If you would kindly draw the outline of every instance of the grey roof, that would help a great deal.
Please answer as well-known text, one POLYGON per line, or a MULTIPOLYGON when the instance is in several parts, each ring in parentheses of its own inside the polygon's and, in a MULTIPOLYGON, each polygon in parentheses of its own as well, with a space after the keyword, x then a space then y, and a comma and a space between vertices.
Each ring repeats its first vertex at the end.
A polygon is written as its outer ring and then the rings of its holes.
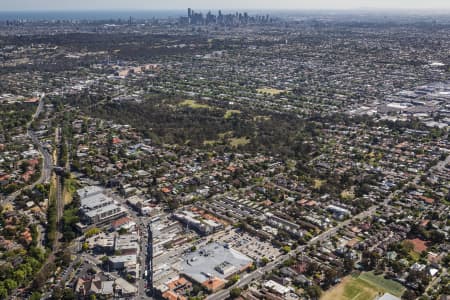
POLYGON ((81 198, 81 207, 84 208, 89 209, 93 209, 108 205, 114 203, 113 199, 103 194, 95 194, 97 195, 93 195, 83 198, 81 198))
POLYGON ((135 293, 137 292, 137 288, 133 285, 128 282, 122 278, 117 278, 115 282, 119 287, 123 289, 125 293, 135 293))
POLYGON ((85 213, 86 216, 91 217, 100 216, 105 213, 108 213, 108 216, 114 214, 113 212, 117 210, 119 210, 119 211, 116 212, 120 212, 120 208, 121 207, 115 204, 109 204, 109 205, 95 209, 90 210, 86 212, 85 213))
POLYGON ((87 186, 77 190, 77 192, 81 199, 82 198, 88 197, 97 194, 101 193, 105 190, 101 187, 97 186, 87 186))
POLYGON ((137 255, 133 254, 134 255, 127 255, 113 256, 109 256, 108 259, 113 263, 128 263, 126 262, 136 263, 137 259, 137 255))
POLYGON ((243 268, 253 261, 250 258, 239 252, 231 248, 227 248, 223 245, 218 243, 210 243, 194 252, 193 252, 186 255, 182 264, 182 272, 191 278, 201 283, 207 280, 211 277, 216 277, 224 279, 224 275, 216 270, 215 267, 223 263, 227 262, 239 270, 243 268))

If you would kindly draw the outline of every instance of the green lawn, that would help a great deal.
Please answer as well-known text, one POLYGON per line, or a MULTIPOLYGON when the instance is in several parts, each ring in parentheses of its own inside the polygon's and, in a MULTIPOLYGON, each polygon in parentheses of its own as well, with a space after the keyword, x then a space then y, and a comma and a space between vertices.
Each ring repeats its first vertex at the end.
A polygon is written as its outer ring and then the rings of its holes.
POLYGON ((221 142, 218 140, 206 140, 202 142, 204 143, 202 144, 206 145, 213 146, 221 142))
POLYGON ((363 280, 377 287, 378 288, 382 289, 391 294, 399 297, 404 293, 405 289, 401 284, 392 280, 389 280, 377 275, 373 274, 373 272, 365 272, 365 273, 360 274, 359 279, 363 280))
POLYGON ((227 119, 231 118, 234 114, 239 114, 242 112, 238 110, 227 110, 225 114, 224 113, 224 118, 227 119))
POLYGON ((229 132, 219 133, 218 136, 220 139, 224 139, 228 137, 232 137, 233 135, 233 131, 227 131, 229 132))
POLYGON ((345 299, 358 300, 365 300, 374 299, 374 298, 378 293, 377 288, 376 290, 373 286, 366 282, 358 278, 352 281, 344 287, 344 295, 345 299))
POLYGON ((239 138, 233 137, 233 133, 231 130, 230 132, 226 132, 219 134, 218 135, 218 139, 214 140, 205 140, 203 141, 203 145, 208 146, 213 146, 217 144, 224 143, 228 143, 230 146, 235 147, 246 145, 250 143, 250 139, 246 137, 241 137, 239 138))
POLYGON ((416 262, 420 259, 420 253, 418 253, 413 250, 412 250, 408 252, 410 253, 409 254, 412 259, 416 262))
POLYGON ((178 104, 182 106, 187 106, 194 109, 199 109, 201 108, 208 109, 212 108, 209 105, 205 104, 198 103, 197 101, 193 100, 185 100, 182 102, 178 104))
POLYGON ((354 193, 352 191, 348 190, 345 190, 341 192, 341 198, 345 200, 353 200, 355 197, 354 193))
POLYGON ((314 180, 314 186, 313 188, 317 190, 318 189, 320 189, 322 185, 326 182, 325 180, 315 179, 314 180))
POLYGON ((260 88, 256 90, 258 91, 257 92, 261 94, 268 94, 274 96, 274 95, 278 95, 284 92, 286 92, 285 90, 281 90, 273 88, 260 88))
POLYGON ((229 140, 232 147, 237 147, 241 145, 245 145, 249 143, 250 141, 251 140, 245 137, 240 137, 242 138, 232 138, 229 140))

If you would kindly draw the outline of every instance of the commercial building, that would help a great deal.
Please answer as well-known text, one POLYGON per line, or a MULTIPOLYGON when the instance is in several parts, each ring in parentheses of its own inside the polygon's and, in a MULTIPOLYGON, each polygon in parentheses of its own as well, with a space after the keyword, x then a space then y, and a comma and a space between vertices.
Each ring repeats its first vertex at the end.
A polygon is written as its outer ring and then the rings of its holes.
POLYGON ((139 249, 139 241, 138 236, 140 236, 136 233, 132 233, 132 234, 121 235, 117 235, 115 241, 115 251, 119 252, 122 254, 134 254, 138 253, 139 249))
POLYGON ((77 191, 78 195, 80 196, 81 204, 82 221, 87 224, 101 224, 118 218, 125 215, 126 213, 125 209, 121 206, 113 199, 109 195, 104 194, 104 190, 100 187, 94 186, 88 186, 90 187, 85 187, 77 191))
POLYGON ((223 229, 223 224, 217 222, 209 219, 204 219, 199 215, 195 213, 190 211, 184 210, 185 211, 178 212, 173 214, 173 217, 187 226, 195 230, 199 233, 203 235, 207 235, 218 231, 223 229))
POLYGON ((283 297, 284 296, 288 293, 291 292, 291 289, 272 280, 270 280, 264 283, 264 287, 268 289, 270 291, 278 295, 283 297))
POLYGON ((212 243, 186 255, 182 264, 181 271, 184 275, 202 285, 212 291, 222 288, 230 277, 236 274, 243 272, 251 266, 253 262, 250 258, 239 252, 224 245, 217 243, 212 243))
POLYGON ((109 269, 109 271, 119 271, 128 275, 134 278, 137 278, 139 274, 139 264, 137 264, 137 256, 138 255, 135 254, 131 255, 124 255, 112 256, 108 257, 109 269))

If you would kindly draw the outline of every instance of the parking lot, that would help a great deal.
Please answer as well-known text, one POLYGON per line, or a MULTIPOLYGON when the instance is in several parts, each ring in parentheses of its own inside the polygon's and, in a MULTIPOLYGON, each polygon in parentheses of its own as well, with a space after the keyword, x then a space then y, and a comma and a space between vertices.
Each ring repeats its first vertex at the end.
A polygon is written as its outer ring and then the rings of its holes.
POLYGON ((276 248, 268 241, 263 241, 258 237, 252 236, 238 229, 232 229, 229 231, 223 232, 217 237, 217 241, 219 242, 228 244, 230 247, 241 252, 251 258, 255 260, 259 260, 264 257, 272 260, 279 256, 280 256, 280 251, 276 248))

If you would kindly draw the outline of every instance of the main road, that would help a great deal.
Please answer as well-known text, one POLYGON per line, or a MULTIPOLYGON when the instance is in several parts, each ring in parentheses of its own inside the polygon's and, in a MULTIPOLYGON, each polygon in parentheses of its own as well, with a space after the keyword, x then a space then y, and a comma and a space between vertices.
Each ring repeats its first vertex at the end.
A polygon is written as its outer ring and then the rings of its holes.
MULTIPOLYGON (((275 260, 249 274, 245 274, 238 282, 226 289, 220 291, 207 297, 207 300, 219 300, 226 299, 229 295, 231 289, 238 287, 242 287, 252 282, 261 278, 264 274, 273 270, 276 266, 281 264, 289 258, 295 256, 305 249, 307 246, 326 240, 335 235, 342 228, 348 225, 353 221, 359 219, 363 219, 373 215, 376 211, 377 206, 375 205, 367 210, 345 221, 313 238, 306 244, 298 247, 289 253, 279 257, 275 260)), ((450 162, 450 155, 448 155, 445 160, 439 161, 435 166, 430 169, 434 170, 443 170, 450 162)), ((386 207, 395 196, 402 192, 403 188, 399 190, 396 190, 389 194, 381 204, 382 206, 386 207)), ((410 180, 413 184, 418 184, 421 176, 419 174, 410 180)))
POLYGON ((236 287, 242 287, 252 282, 261 278, 264 274, 269 272, 276 268, 276 266, 280 264, 290 258, 294 257, 302 251, 304 251, 306 247, 315 243, 323 241, 328 239, 333 236, 342 228, 348 225, 353 221, 359 219, 363 219, 374 214, 376 210, 376 206, 372 206, 367 210, 355 216, 324 232, 313 238, 306 244, 298 247, 294 250, 289 253, 283 255, 279 257, 275 260, 249 274, 246 274, 235 284, 226 289, 220 291, 207 297, 208 300, 220 300, 225 299, 228 297, 231 290, 236 287))

